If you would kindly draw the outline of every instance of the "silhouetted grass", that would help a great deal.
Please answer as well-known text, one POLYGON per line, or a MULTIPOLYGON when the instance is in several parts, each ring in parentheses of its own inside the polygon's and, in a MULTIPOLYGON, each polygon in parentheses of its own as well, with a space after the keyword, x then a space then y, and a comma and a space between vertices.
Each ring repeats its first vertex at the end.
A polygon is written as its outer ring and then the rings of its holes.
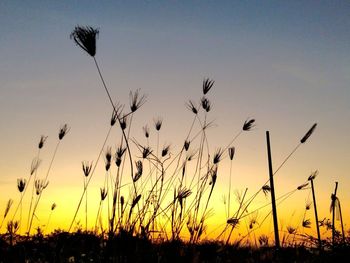
POLYGON ((226 245, 220 242, 207 241, 196 244, 179 241, 180 240, 154 243, 146 239, 129 235, 127 232, 122 232, 118 235, 108 238, 88 232, 84 232, 80 231, 72 233, 57 231, 44 237, 40 232, 30 237, 17 236, 15 244, 11 245, 8 242, 8 235, 0 235, 0 262, 119 262, 339 262, 350 255, 350 244, 348 239, 346 244, 338 245, 332 250, 320 250, 300 245, 284 247, 277 251, 272 247, 262 247, 258 248, 246 246, 226 245))

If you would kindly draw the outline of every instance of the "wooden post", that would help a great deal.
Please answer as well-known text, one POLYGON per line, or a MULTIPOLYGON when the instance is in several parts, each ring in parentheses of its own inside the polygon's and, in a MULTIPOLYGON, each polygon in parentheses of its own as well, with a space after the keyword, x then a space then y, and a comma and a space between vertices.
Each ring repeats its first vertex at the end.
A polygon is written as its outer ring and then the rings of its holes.
POLYGON ((331 197, 332 201, 331 200, 332 204, 332 244, 334 248, 335 242, 335 210, 336 200, 336 196, 338 184, 338 182, 335 182, 336 185, 335 186, 334 195, 333 193, 331 197))
POLYGON ((273 176, 272 161, 271 154, 270 139, 269 135, 269 131, 266 131, 267 147, 268 160, 269 172, 269 178, 271 190, 271 198, 272 208, 273 218, 274 228, 275 240, 275 244, 276 248, 280 248, 279 231, 278 226, 277 213, 275 197, 275 193, 273 176))
POLYGON ((314 207, 315 217, 317 232, 319 247, 320 248, 322 248, 321 237, 320 235, 319 224, 317 210, 317 206, 316 201, 314 188, 313 179, 312 177, 310 180, 311 181, 311 185, 312 191, 313 201, 314 207))

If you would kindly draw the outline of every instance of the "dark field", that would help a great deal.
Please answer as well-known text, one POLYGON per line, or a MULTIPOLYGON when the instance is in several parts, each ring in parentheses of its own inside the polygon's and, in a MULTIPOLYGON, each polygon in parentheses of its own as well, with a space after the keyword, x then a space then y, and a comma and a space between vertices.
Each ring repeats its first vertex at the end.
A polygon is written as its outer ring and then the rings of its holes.
POLYGON ((39 233, 31 237, 13 237, 13 239, 7 235, 2 235, 0 243, 0 262, 346 262, 346 258, 350 255, 350 248, 349 243, 341 245, 337 245, 333 248, 325 244, 325 248, 321 251, 315 248, 311 248, 301 245, 291 247, 283 247, 277 250, 270 246, 266 247, 252 247, 236 245, 225 245, 219 242, 204 241, 197 244, 192 244, 179 241, 155 243, 145 239, 129 236, 127 234, 106 238, 92 234, 81 232, 70 233, 57 231, 49 236, 44 236, 39 233))

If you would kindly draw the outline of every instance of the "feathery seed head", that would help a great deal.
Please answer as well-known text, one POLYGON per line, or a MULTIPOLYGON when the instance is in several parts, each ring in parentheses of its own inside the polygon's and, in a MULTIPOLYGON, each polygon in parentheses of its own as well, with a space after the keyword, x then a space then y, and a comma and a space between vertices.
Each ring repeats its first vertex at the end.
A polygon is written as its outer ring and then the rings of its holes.
POLYGON ((184 144, 184 148, 187 152, 188 150, 190 145, 190 141, 186 140, 185 140, 184 144))
POLYGON ((214 187, 217 179, 217 165, 216 165, 209 171, 211 176, 211 182, 210 180, 209 185, 212 185, 212 189, 214 187))
POLYGON ((40 142, 39 140, 38 148, 41 149, 44 145, 45 141, 47 140, 48 136, 41 135, 40 142))
POLYGON ((271 191, 271 187, 268 185, 264 185, 262 188, 262 190, 265 196, 267 196, 270 191, 271 191))
POLYGON ((218 148, 215 153, 213 159, 213 163, 216 164, 220 162, 223 154, 223 150, 220 148, 218 148))
POLYGON ((311 201, 307 201, 305 205, 305 210, 310 210, 312 203, 311 201))
POLYGON ((91 171, 93 163, 91 160, 91 162, 87 161, 82 161, 82 166, 83 172, 86 178, 87 177, 88 177, 91 171))
POLYGON ((258 239, 260 246, 268 246, 269 241, 269 237, 267 235, 263 234, 258 238, 258 239))
POLYGON ((39 158, 35 157, 32 161, 31 165, 30 174, 33 175, 34 173, 38 168, 41 163, 41 160, 39 158))
POLYGON ((317 169, 316 171, 312 172, 310 176, 308 178, 309 181, 314 180, 318 174, 319 173, 317 169))
POLYGON ((160 130, 162 126, 163 120, 161 117, 156 118, 158 119, 154 119, 155 130, 156 129, 158 131, 160 130))
POLYGON ((140 91, 139 89, 134 92, 134 94, 131 90, 129 94, 130 104, 130 108, 131 112, 134 112, 142 106, 146 101, 146 95, 140 95, 139 91, 140 91))
POLYGON ((116 157, 117 157, 121 158, 125 152, 126 150, 126 148, 124 148, 120 145, 117 149, 116 153, 116 157))
POLYGON ((121 164, 121 160, 123 159, 121 159, 126 150, 126 148, 124 148, 121 146, 120 145, 117 149, 115 156, 115 162, 117 167, 119 167, 121 164))
POLYGON ((302 227, 306 228, 310 228, 311 223, 310 219, 304 219, 302 223, 302 227))
POLYGON ((170 148, 170 145, 164 145, 163 149, 162 150, 162 154, 161 152, 162 157, 166 156, 169 152, 170 148))
POLYGON ((90 26, 76 26, 72 33, 70 34, 70 38, 74 40, 77 45, 85 51, 91 56, 94 57, 96 53, 96 38, 98 37, 99 31, 99 30, 94 28, 90 26))
POLYGON ((227 224, 228 224, 234 227, 235 226, 238 224, 239 224, 239 219, 235 218, 230 218, 227 220, 227 224))
POLYGON ((68 133, 70 129, 67 124, 65 124, 60 127, 58 138, 59 136, 59 140, 62 140, 64 136, 68 133))
POLYGON ((36 179, 38 180, 35 180, 34 184, 36 192, 36 195, 40 195, 44 189, 48 186, 49 182, 50 181, 45 181, 40 179, 36 179))
POLYGON ((141 194, 138 195, 134 198, 132 203, 131 206, 131 210, 134 208, 141 198, 141 194))
POLYGON ((109 145, 106 149, 105 154, 105 159, 109 162, 111 162, 112 156, 112 150, 110 146, 109 145))
POLYGON ((195 157, 197 153, 197 151, 192 151, 188 153, 186 159, 189 161, 193 160, 195 157))
POLYGON ((304 183, 304 184, 298 186, 297 189, 298 190, 304 190, 308 185, 308 183, 304 183))
POLYGON ((235 154, 235 147, 232 147, 228 148, 228 151, 230 160, 233 160, 233 158, 235 154))
POLYGON ((242 127, 243 131, 249 131, 256 126, 253 124, 255 123, 255 119, 248 119, 244 122, 243 129, 242 127))
POLYGON ((111 162, 107 160, 105 160, 105 170, 108 171, 109 171, 111 164, 111 162))
POLYGON ((13 203, 13 200, 11 199, 9 199, 6 206, 4 214, 4 217, 3 218, 5 219, 13 203))
POLYGON ((22 178, 21 179, 17 179, 17 186, 20 193, 22 193, 24 191, 26 184, 27 180, 26 182, 26 179, 22 178))
POLYGON ((144 159, 148 157, 152 152, 150 148, 151 147, 141 147, 143 148, 142 155, 143 160, 144 159))
POLYGON ((209 100, 208 98, 207 100, 207 98, 203 96, 201 100, 201 104, 203 109, 207 112, 209 112, 211 108, 211 104, 209 100))
POLYGON ((100 191, 101 201, 104 201, 107 196, 107 189, 105 188, 100 188, 100 191))
POLYGON ((120 119, 119 123, 120 121, 120 126, 122 130, 125 130, 127 127, 127 120, 128 122, 127 117, 128 116, 124 116, 120 119))
POLYGON ((12 221, 12 220, 8 222, 7 225, 7 232, 11 235, 15 234, 19 229, 19 221, 12 221))
POLYGON ((144 127, 142 128, 145 136, 147 138, 149 138, 150 132, 148 125, 144 125, 146 126, 142 126, 144 127))
POLYGON ((191 195, 192 193, 190 189, 182 188, 178 191, 178 193, 177 198, 180 199, 184 199, 191 195))
POLYGON ((249 229, 252 229, 257 222, 257 218, 258 214, 257 213, 253 214, 253 215, 249 220, 249 229))
POLYGON ((305 143, 312 134, 316 128, 317 124, 318 123, 314 123, 313 125, 307 132, 300 141, 301 143, 305 143))
POLYGON ((139 160, 135 162, 135 167, 136 165, 137 170, 134 177, 133 178, 133 182, 135 182, 139 180, 142 175, 143 171, 143 165, 142 161, 139 160))
POLYGON ((215 81, 213 80, 208 79, 210 78, 205 78, 203 81, 203 93, 204 95, 208 93, 211 88, 212 88, 215 81))
POLYGON ((114 125, 120 117, 121 112, 122 110, 122 106, 117 103, 114 108, 112 114, 110 122, 111 127, 112 126, 114 126, 114 125))
POLYGON ((291 226, 287 226, 287 230, 289 234, 293 234, 296 233, 296 228, 295 228, 291 226))
POLYGON ((195 114, 198 114, 198 109, 196 105, 195 105, 190 99, 188 103, 186 103, 186 107, 190 110, 195 114))

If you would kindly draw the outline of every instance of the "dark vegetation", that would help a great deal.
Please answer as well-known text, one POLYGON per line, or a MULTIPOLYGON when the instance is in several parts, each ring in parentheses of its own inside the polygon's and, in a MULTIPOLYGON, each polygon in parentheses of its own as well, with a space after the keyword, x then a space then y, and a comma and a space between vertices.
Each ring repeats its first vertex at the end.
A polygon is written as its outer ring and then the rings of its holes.
POLYGON ((350 239, 346 240, 346 243, 337 243, 333 248, 331 240, 326 241, 322 250, 301 245, 293 246, 286 246, 277 250, 273 247, 269 246, 255 247, 241 246, 237 244, 226 245, 222 242, 214 241, 204 241, 197 244, 193 244, 181 241, 166 241, 158 243, 153 243, 146 239, 129 235, 124 233, 108 238, 90 233, 80 231, 72 233, 57 231, 44 237, 40 232, 30 237, 16 237, 16 242, 10 246, 7 235, 2 235, 0 242, 0 253, 1 257, 0 262, 344 262, 345 259, 350 256, 350 239))

